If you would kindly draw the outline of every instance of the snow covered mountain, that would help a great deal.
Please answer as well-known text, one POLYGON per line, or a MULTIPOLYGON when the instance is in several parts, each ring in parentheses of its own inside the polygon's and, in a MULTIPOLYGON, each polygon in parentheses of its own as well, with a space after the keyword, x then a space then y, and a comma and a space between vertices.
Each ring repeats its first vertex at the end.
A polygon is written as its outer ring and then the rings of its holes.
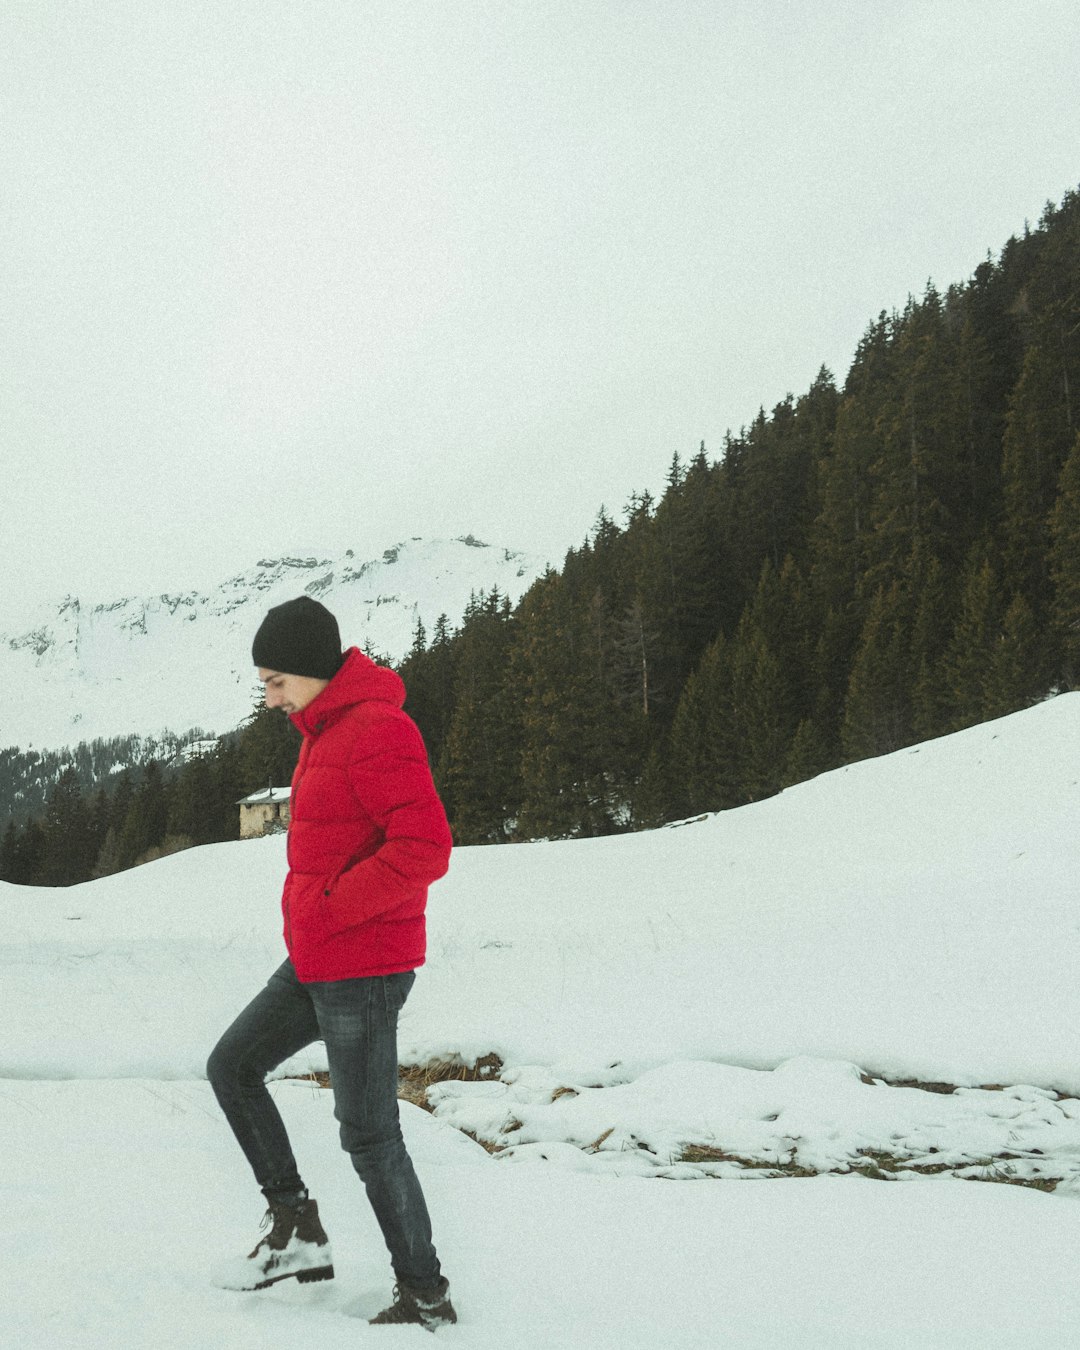
POLYGON ((547 564, 545 559, 489 545, 468 536, 453 540, 410 539, 365 562, 350 549, 341 557, 312 556, 265 559, 206 593, 189 591, 92 603, 70 595, 54 610, 19 625, 0 612, 0 686, 6 691, 0 711, 0 745, 54 749, 97 737, 186 731, 196 726, 218 735, 235 727, 249 712, 257 690, 249 655, 252 634, 268 608, 305 592, 327 604, 338 617, 344 643, 369 646, 392 659, 403 656, 411 644, 418 618, 430 633, 441 613, 457 625, 472 593, 497 588, 515 602, 547 564))

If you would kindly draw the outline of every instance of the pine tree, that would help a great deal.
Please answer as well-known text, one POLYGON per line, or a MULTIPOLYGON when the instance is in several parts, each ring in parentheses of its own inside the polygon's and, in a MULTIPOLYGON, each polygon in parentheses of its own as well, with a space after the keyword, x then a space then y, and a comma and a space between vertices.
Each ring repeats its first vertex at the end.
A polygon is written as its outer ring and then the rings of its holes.
POLYGON ((119 836, 118 849, 122 867, 127 868, 146 860, 151 850, 158 849, 164 844, 167 833, 168 807, 161 769, 157 761, 151 760, 144 767, 142 779, 136 791, 119 836))
POLYGON ((1039 654, 1044 648, 1042 633, 1026 600, 1022 595, 1016 595, 1006 611, 999 636, 993 646, 986 676, 982 715, 987 719, 1003 716, 1036 703, 1047 692, 1048 678, 1045 665, 1039 660, 1039 654))
POLYGON ((248 794, 238 742, 236 738, 228 737, 219 740, 212 762, 212 780, 216 811, 212 842, 221 842, 239 839, 239 814, 238 801, 248 794))
POLYGON ((817 468, 820 511, 812 527, 813 566, 812 575, 820 612, 841 613, 851 601, 859 581, 871 563, 870 550, 876 470, 883 452, 883 433, 878 419, 893 387, 893 320, 882 313, 860 342, 837 409, 835 429, 828 452, 820 457, 817 468))
POLYGON ((589 607, 591 597, 574 595, 574 582, 551 572, 533 586, 521 605, 518 630, 510 655, 511 680, 520 700, 522 805, 518 823, 518 838, 564 838, 608 833, 625 825, 628 790, 611 766, 618 753, 618 705, 604 676, 604 614, 589 607))
POLYGON ((656 535, 653 568, 636 579, 635 595, 640 597, 650 626, 659 633, 659 647, 675 685, 679 687, 721 626, 727 591, 718 582, 728 571, 723 526, 719 507, 721 474, 708 464, 703 445, 685 472, 676 473, 674 464, 667 489, 656 510, 651 524, 656 535))
POLYGON ((1078 436, 1062 470, 1057 497, 1050 519, 1052 546, 1050 556, 1050 567, 1053 589, 1051 614, 1059 659, 1060 682, 1067 688, 1080 686, 1080 436, 1078 436))
POLYGON ((675 716, 670 743, 671 806, 677 816, 728 808, 740 802, 737 741, 729 645, 720 634, 707 648, 698 667, 686 682, 675 716))
POLYGON ((473 597, 464 619, 455 653, 456 675, 453 717, 445 740, 439 780, 455 837, 462 843, 506 842, 515 830, 522 794, 518 713, 508 676, 508 661, 515 630, 508 602, 495 590, 488 596, 473 597))
POLYGON ((861 631, 857 606, 851 601, 838 610, 828 608, 818 626, 812 661, 813 704, 810 716, 827 750, 827 768, 835 767, 845 762, 841 746, 841 724, 854 653, 861 631))
POLYGON ((671 759, 662 746, 656 745, 649 751, 637 782, 632 786, 630 798, 631 812, 634 828, 640 830, 657 828, 674 817, 672 803, 674 795, 671 780, 671 759))
POLYGON ((167 836, 183 837, 197 844, 212 842, 217 837, 220 806, 217 796, 211 756, 200 754, 189 759, 177 777, 169 802, 167 836))
POLYGON ((111 798, 108 826, 115 830, 118 837, 122 830, 135 796, 135 784, 132 772, 128 769, 124 769, 119 776, 111 798))
POLYGON ((918 556, 912 559, 912 591, 915 598, 915 610, 911 628, 909 670, 912 681, 911 704, 911 725, 915 740, 927 740, 943 734, 951 728, 952 701, 943 659, 955 623, 955 606, 945 568, 935 555, 926 560, 918 556))
POLYGON ((86 878, 93 876, 93 866, 98 856, 108 830, 111 817, 111 803, 107 792, 103 786, 95 792, 90 808, 90 834, 89 857, 90 867, 86 878))
POLYGON ((246 787, 243 795, 269 787, 283 787, 289 785, 298 759, 301 736, 289 719, 278 709, 267 708, 260 694, 248 718, 241 729, 238 742, 241 769, 246 787))
POLYGON ((955 499, 947 501, 954 525, 949 542, 955 558, 962 558, 970 547, 980 526, 1000 510, 1001 486, 1001 448, 1007 393, 1016 379, 1014 363, 1019 359, 1011 339, 1013 325, 1005 312, 992 263, 978 268, 969 288, 957 295, 953 303, 964 311, 957 358, 958 410, 962 419, 962 433, 956 449, 955 499))
POLYGON ((1059 374, 1053 354, 1034 344, 1026 353, 1022 375, 1011 400, 1003 451, 1005 522, 1005 584, 1015 593, 1023 594, 1036 613, 1044 612, 1049 602, 1048 586, 1049 520, 1066 454, 1061 435, 1062 417, 1055 405, 1059 374))
POLYGON ((911 742, 908 694, 906 599, 897 581, 886 590, 879 586, 873 597, 851 671, 841 732, 841 742, 846 758, 856 760, 891 752, 911 742))
POLYGON ((90 878, 94 862, 94 852, 90 813, 82 795, 77 771, 69 764, 62 771, 50 796, 44 822, 44 850, 40 871, 41 884, 49 886, 68 886, 90 878))
POLYGON ((0 881, 14 882, 18 869, 18 831, 13 819, 9 819, 0 846, 0 881))
POLYGON ((654 683, 654 673, 657 662, 660 637, 656 629, 649 625, 640 598, 635 598, 616 625, 612 638, 612 669, 617 695, 623 703, 640 711, 641 717, 645 721, 657 710, 657 699, 654 683))
POLYGON ((122 870, 124 865, 120 850, 119 833, 114 825, 110 825, 100 847, 91 876, 96 879, 112 875, 122 870))
POLYGON ((785 788, 814 778, 832 766, 828 743, 817 722, 810 716, 799 722, 788 756, 780 785, 785 788))
POLYGON ((760 800, 780 790, 797 723, 796 712, 789 679, 763 633, 747 614, 737 630, 731 654, 731 668, 733 720, 737 733, 738 788, 740 799, 747 802, 760 800))
POLYGON ((424 626, 418 621, 411 650, 398 669, 407 691, 405 709, 420 728, 432 766, 438 766, 442 760, 447 735, 454 712, 454 691, 456 652, 455 637, 446 614, 439 614, 429 646, 424 626))
POLYGON ((812 596, 792 555, 788 554, 778 569, 767 557, 747 613, 750 620, 760 632, 783 671, 786 694, 789 704, 787 716, 792 728, 813 709, 815 687, 814 666, 814 617, 812 596))
POLYGON ((19 833, 13 850, 10 865, 10 874, 7 879, 13 884, 24 885, 41 885, 41 875, 45 854, 45 829, 39 821, 31 819, 19 833))
POLYGON ((997 583, 993 567, 977 545, 969 556, 965 569, 957 621, 943 660, 951 706, 951 729, 959 729, 977 723, 984 715, 987 704, 988 672, 1000 625, 997 583))
POLYGON ((957 496, 953 482, 963 433, 957 363, 958 349, 937 290, 930 284, 921 304, 910 300, 902 316, 894 320, 891 335, 891 379, 875 392, 874 425, 877 453, 869 468, 867 559, 860 587, 864 594, 873 594, 879 586, 887 588, 906 573, 909 558, 918 550, 938 550, 952 525, 940 495, 957 496))

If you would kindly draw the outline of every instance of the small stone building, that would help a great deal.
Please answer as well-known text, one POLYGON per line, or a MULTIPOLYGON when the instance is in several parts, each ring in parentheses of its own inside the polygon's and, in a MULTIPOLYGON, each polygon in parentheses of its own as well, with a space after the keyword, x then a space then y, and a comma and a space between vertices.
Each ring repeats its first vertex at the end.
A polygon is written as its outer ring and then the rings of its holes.
POLYGON ((269 787, 250 795, 237 803, 240 809, 240 839, 249 838, 278 832, 287 828, 289 821, 290 787, 269 787))

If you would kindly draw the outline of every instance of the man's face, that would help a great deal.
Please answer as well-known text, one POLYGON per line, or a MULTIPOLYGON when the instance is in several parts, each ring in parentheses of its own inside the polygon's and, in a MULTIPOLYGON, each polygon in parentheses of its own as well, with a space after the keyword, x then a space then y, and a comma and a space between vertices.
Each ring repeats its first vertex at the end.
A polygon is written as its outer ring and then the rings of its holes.
POLYGON ((279 672, 260 667, 257 671, 258 677, 265 685, 265 706, 270 709, 280 708, 287 716, 301 711, 330 683, 324 679, 279 672))

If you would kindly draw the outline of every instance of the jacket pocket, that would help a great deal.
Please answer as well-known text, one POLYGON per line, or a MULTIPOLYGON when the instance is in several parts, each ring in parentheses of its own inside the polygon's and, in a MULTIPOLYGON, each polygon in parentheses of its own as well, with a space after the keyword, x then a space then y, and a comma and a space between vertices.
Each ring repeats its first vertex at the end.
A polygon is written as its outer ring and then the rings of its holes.
POLYGON ((299 945, 309 947, 324 941, 330 936, 332 924, 325 894, 325 882, 320 878, 305 878, 304 883, 293 887, 290 899, 290 925, 294 939, 299 945))

